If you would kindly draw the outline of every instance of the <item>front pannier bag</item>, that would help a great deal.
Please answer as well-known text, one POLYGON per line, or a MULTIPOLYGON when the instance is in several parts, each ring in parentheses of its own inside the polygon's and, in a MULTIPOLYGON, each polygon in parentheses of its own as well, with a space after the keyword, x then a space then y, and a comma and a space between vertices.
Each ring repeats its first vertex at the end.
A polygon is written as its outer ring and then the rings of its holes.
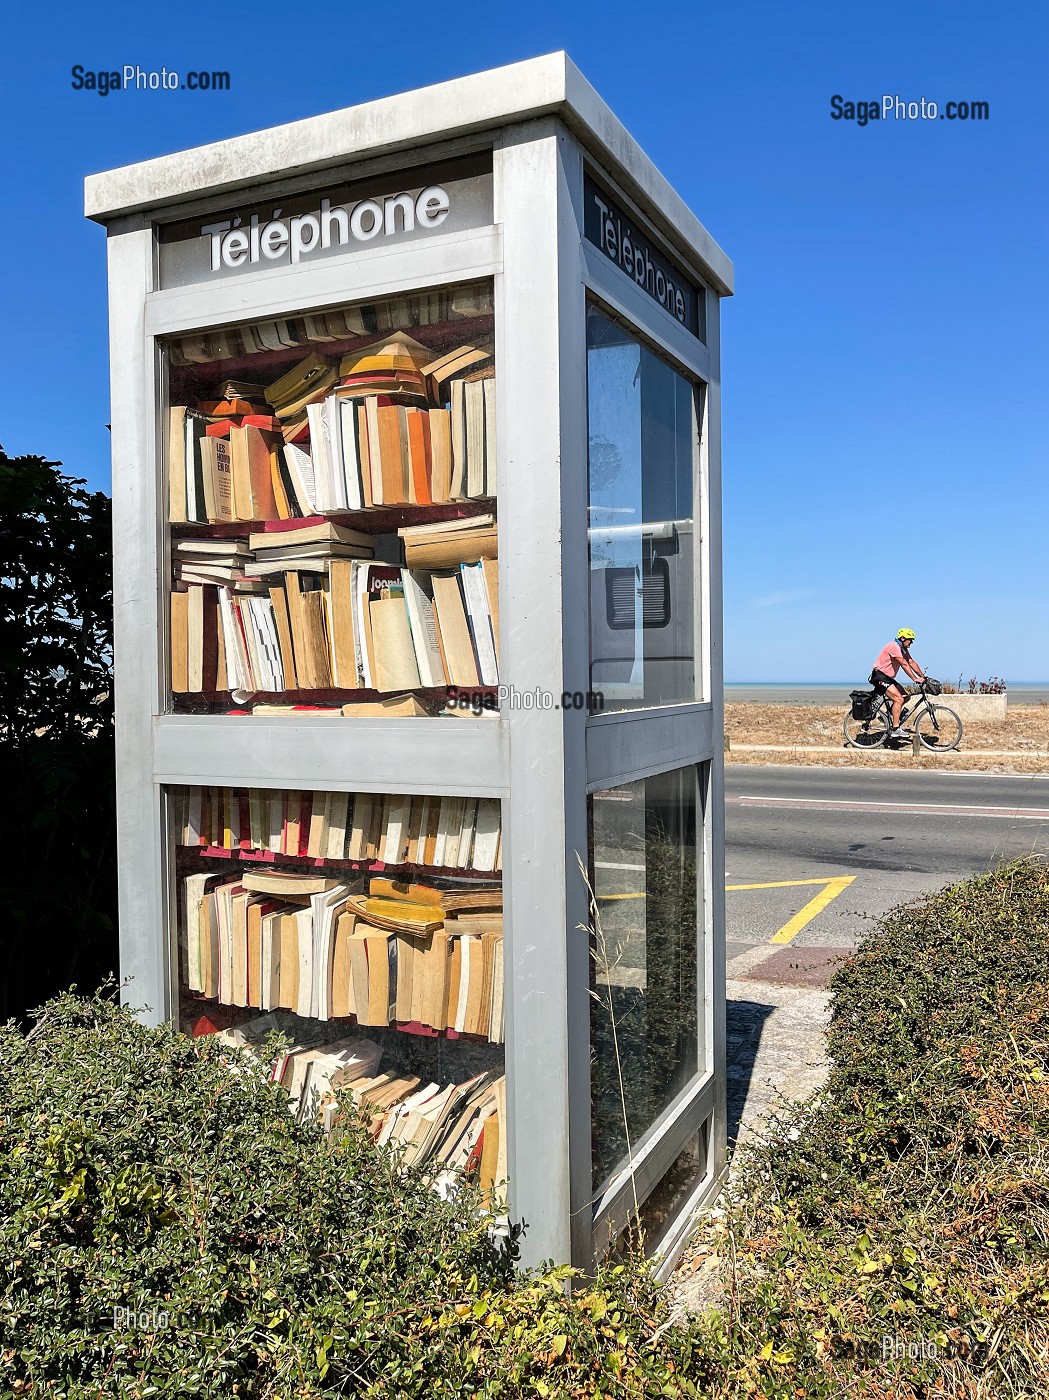
POLYGON ((850 693, 852 718, 859 722, 866 722, 872 718, 876 696, 876 692, 855 690, 850 693))

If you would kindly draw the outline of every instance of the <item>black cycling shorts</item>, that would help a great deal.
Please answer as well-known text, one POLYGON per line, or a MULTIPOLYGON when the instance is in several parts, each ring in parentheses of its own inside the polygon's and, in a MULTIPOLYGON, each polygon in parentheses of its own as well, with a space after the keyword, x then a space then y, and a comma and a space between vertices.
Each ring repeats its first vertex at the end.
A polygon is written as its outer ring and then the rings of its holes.
POLYGON ((869 682, 880 694, 884 694, 890 685, 898 684, 894 677, 888 675, 880 670, 875 669, 870 673, 869 682))

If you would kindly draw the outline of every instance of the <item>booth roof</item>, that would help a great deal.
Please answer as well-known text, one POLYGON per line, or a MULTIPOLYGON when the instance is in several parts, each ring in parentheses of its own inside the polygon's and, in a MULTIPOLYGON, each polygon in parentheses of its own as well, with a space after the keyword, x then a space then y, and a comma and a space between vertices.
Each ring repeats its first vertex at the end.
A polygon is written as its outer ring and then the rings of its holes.
POLYGON ((718 292, 730 296, 734 277, 730 260, 563 51, 89 176, 85 181, 85 214, 103 224, 133 213, 163 214, 165 207, 233 193, 280 179, 296 177, 437 142, 466 137, 546 115, 558 116, 657 226, 693 254, 718 292))

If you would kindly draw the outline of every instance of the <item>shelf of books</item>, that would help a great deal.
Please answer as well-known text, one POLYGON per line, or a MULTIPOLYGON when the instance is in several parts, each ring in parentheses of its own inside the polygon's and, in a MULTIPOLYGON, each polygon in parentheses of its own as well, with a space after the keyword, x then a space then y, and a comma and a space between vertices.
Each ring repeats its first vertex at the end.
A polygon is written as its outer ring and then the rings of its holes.
POLYGON ((398 1148, 407 1163, 433 1163, 440 1169, 466 1168, 486 1190, 506 1179, 501 823, 499 801, 420 795, 193 787, 168 790, 175 858, 180 1026, 192 1035, 217 1034, 230 1044, 257 1048, 275 1030, 289 1043, 272 1066, 272 1076, 288 1090, 296 1118, 331 1125, 351 1104, 361 1111, 377 1143, 398 1148))
POLYGON ((491 283, 476 283, 180 336, 167 341, 167 481, 171 571, 169 623, 171 709, 183 713, 314 713, 322 715, 485 715, 497 710, 499 627, 497 561, 494 336, 491 283), (449 706, 449 689, 470 694, 472 705, 449 706))

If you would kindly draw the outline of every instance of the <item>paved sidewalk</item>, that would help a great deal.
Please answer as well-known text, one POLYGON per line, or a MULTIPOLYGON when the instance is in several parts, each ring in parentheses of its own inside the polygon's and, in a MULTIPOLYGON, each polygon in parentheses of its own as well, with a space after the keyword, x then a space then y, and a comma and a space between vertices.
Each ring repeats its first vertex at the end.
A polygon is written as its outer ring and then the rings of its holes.
MULTIPOLYGON (((801 948, 776 950, 765 944, 746 950, 727 963, 727 1114, 730 1152, 758 1132, 785 1099, 803 1099, 824 1081, 829 1068, 823 1031, 828 1019, 830 998, 823 986, 793 985, 761 980, 765 976, 783 977, 786 958, 794 960, 796 980, 824 983, 835 962, 810 956, 827 950, 801 948)), ((723 1288, 718 1260, 703 1247, 687 1246, 675 1272, 667 1282, 672 1316, 683 1322, 689 1316, 721 1303, 723 1288)))
POLYGON ((812 956, 823 951, 804 947, 777 950, 762 944, 738 955, 727 964, 727 1089, 730 1150, 755 1133, 783 1101, 804 1098, 824 1081, 828 1070, 824 1032, 828 1020, 830 999, 824 985, 846 949, 837 950, 830 960, 812 956))

